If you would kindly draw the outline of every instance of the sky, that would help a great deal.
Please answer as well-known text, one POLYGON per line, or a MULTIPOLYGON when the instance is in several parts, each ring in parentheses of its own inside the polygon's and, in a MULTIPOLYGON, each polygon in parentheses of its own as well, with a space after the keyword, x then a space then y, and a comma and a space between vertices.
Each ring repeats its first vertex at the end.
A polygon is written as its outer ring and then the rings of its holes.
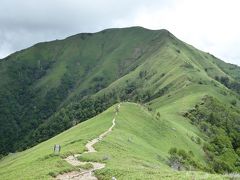
POLYGON ((83 32, 95 32, 109 28, 118 27, 141 26, 150 29, 167 29, 177 37, 201 50, 208 52, 227 62, 240 65, 240 23, 239 19, 240 15, 240 0, 86 0, 0 0, 0 59, 14 52, 31 46, 39 42, 55 40, 56 39, 63 39, 71 35, 83 32))

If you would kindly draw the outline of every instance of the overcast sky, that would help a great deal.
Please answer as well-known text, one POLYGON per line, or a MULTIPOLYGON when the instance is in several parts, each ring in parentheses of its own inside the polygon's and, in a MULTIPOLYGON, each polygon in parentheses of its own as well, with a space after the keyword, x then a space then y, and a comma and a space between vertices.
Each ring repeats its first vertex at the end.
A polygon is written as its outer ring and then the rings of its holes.
POLYGON ((180 39, 200 49, 211 53, 225 61, 240 65, 240 1, 238 0, 1 0, 0 9, 0 59, 16 51, 30 46, 38 42, 62 39, 68 36, 82 32, 95 32, 103 29, 115 27, 140 26, 151 29, 167 29, 180 39))

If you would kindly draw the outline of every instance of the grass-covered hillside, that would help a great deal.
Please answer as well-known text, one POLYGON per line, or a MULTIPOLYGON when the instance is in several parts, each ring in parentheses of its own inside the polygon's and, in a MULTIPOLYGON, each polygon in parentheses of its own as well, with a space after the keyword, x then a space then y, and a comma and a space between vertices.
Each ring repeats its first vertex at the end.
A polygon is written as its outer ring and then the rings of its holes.
POLYGON ((112 176, 122 179, 145 179, 174 178, 191 179, 195 177, 212 179, 216 177, 227 179, 227 175, 211 175, 204 172, 226 174, 240 171, 240 128, 240 67, 223 62, 212 55, 201 51, 183 42, 166 30, 150 30, 139 27, 119 29, 110 29, 95 33, 86 33, 73 36, 63 40, 37 44, 30 48, 15 53, 0 61, 0 154, 5 155, 11 152, 27 150, 5 156, 0 162, 0 179, 13 179, 21 173, 23 177, 50 178, 64 172, 76 170, 61 158, 70 153, 77 153, 82 152, 87 141, 94 138, 110 127, 114 112, 112 106, 118 102, 135 102, 133 103, 123 103, 116 119, 116 125, 111 133, 102 141, 96 144, 97 152, 93 154, 84 154, 81 160, 102 161, 106 162, 106 167, 94 173, 101 179, 108 179, 112 176), (60 156, 52 155, 53 144, 61 144, 63 148, 60 156))
MULTIPOLYGON (((98 152, 84 155, 80 158, 84 161, 97 161, 106 163, 106 168, 96 172, 96 176, 100 179, 109 179, 114 176, 118 179, 157 179, 161 178, 170 179, 183 179, 202 178, 213 179, 211 178, 221 179, 226 178, 223 176, 210 174, 202 171, 173 171, 166 163, 168 160, 168 152, 170 148, 176 146, 187 151, 192 151, 194 160, 205 166, 204 159, 204 153, 200 150, 200 145, 192 141, 190 136, 197 136, 197 131, 195 127, 189 124, 182 118, 182 122, 176 121, 172 121, 163 115, 163 117, 156 117, 154 112, 148 110, 144 107, 140 105, 131 103, 122 103, 119 113, 116 118, 116 125, 111 133, 95 146, 98 152)), ((115 114, 113 106, 101 114, 62 133, 53 138, 25 151, 10 155, 2 159, 0 165, 0 179, 19 179, 20 176, 23 179, 50 179, 59 174, 77 169, 71 166, 61 158, 70 154, 79 153, 84 151, 84 145, 90 140, 94 138, 111 126, 111 122, 115 114), (62 144, 62 150, 60 155, 53 155, 53 144, 62 144)))
MULTIPOLYGON (((85 97, 96 93, 124 75, 129 73, 143 62, 147 60, 152 53, 159 50, 167 38, 168 31, 151 31, 143 28, 135 27, 136 28, 116 29, 105 30, 98 33, 85 33, 76 35, 63 40, 58 40, 51 42, 37 44, 27 49, 15 53, 0 61, 0 118, 1 122, 0 137, 0 154, 4 154, 28 147, 52 136, 72 126, 75 122, 70 122, 66 119, 64 120, 70 123, 54 129, 49 133, 44 132, 45 128, 39 126, 45 122, 50 118, 64 106, 74 101, 80 102, 85 97)), ((80 106, 84 106, 87 112, 74 119, 78 122, 90 118, 107 108, 105 107, 98 107, 94 108, 94 112, 90 112, 85 102, 80 106)), ((102 103, 103 100, 97 100, 102 103)))

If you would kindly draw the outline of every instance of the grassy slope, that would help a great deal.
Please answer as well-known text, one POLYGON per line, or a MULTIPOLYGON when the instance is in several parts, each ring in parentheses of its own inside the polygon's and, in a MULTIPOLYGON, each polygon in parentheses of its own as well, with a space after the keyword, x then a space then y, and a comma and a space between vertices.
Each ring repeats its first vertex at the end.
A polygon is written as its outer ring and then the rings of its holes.
MULTIPOLYGON (((185 129, 186 127, 182 129, 170 123, 164 117, 159 120, 155 119, 152 113, 148 112, 145 108, 139 105, 130 103, 123 103, 121 107, 120 112, 116 120, 116 125, 112 133, 101 142, 96 145, 97 153, 89 154, 85 154, 81 159, 88 160, 105 161, 107 164, 106 168, 97 172, 98 178, 109 179, 112 175, 120 179, 133 179, 142 178, 146 179, 173 178, 183 178, 202 177, 217 178, 217 175, 211 175, 201 172, 179 172, 173 171, 165 165, 166 156, 170 147, 178 145, 180 147, 188 150, 192 150, 195 154, 199 153, 197 145, 192 142, 187 136, 185 129), (172 130, 173 126, 177 128, 178 136, 176 136, 176 132, 172 130)), ((0 163, 0 179, 15 179, 21 177, 24 179, 48 179, 52 177, 47 174, 71 170, 74 169, 58 156, 52 156, 52 148, 54 144, 62 144, 62 156, 66 155, 70 153, 82 152, 84 148, 84 144, 89 140, 95 137, 112 125, 110 124, 114 114, 114 108, 112 107, 103 113, 88 121, 80 124, 59 135, 28 150, 5 157, 0 163)), ((188 133, 194 133, 192 130, 188 133)))
MULTIPOLYGON (((120 73, 124 74, 144 60, 136 55, 135 50, 137 48, 141 49, 141 55, 147 51, 148 45, 153 38, 161 38, 162 31, 150 31, 142 28, 134 27, 136 28, 116 29, 111 29, 91 34, 79 34, 68 38, 64 40, 38 44, 34 46, 40 52, 36 53, 31 48, 26 51, 32 52, 32 60, 35 61, 38 59, 38 54, 47 54, 51 53, 55 62, 47 74, 34 84, 36 88, 47 89, 57 86, 63 74, 68 71, 77 73, 80 76, 87 76, 76 84, 77 88, 75 94, 91 85, 91 79, 96 76, 104 76, 110 82, 117 79, 122 74, 119 74, 120 68, 125 69, 120 73), (57 49, 60 45, 57 55, 53 56, 54 52, 53 48, 57 49), (52 47, 51 51, 46 53, 45 50, 52 47), (86 68, 90 68, 88 73, 86 75, 86 68), (124 67, 119 67, 120 63, 124 67)), ((29 57, 30 52, 23 52, 29 57)), ((147 52, 146 56, 152 52, 147 52)), ((22 59, 26 58, 24 55, 22 59)))
MULTIPOLYGON (((220 61, 210 54, 203 52, 177 39, 170 34, 164 41, 164 45, 157 51, 151 54, 145 62, 144 62, 138 67, 123 77, 115 81, 106 88, 96 94, 99 95, 113 91, 118 92, 123 91, 127 84, 132 83, 136 83, 136 92, 142 93, 148 91, 152 97, 160 90, 166 88, 168 89, 162 97, 156 98, 160 96, 155 96, 152 101, 155 102, 154 109, 156 109, 163 104, 162 100, 164 100, 164 105, 172 106, 173 102, 192 93, 194 97, 202 98, 201 97, 207 94, 215 97, 225 103, 230 103, 231 99, 236 99, 235 93, 225 87, 214 79, 215 76, 226 76, 236 79, 240 78, 240 74, 238 72, 240 69, 238 66, 230 65, 220 61), (139 78, 139 73, 145 71, 147 75, 143 78, 139 78)), ((194 103, 189 104, 187 101, 186 105, 194 107, 194 103)), ((237 104, 240 105, 239 99, 237 104)))
POLYGON ((55 137, 32 148, 25 151, 13 154, 10 155, 1 160, 0 171, 0 179, 18 179, 18 177, 23 177, 23 179, 47 179, 51 177, 47 174, 50 172, 58 172, 72 168, 59 156, 52 156, 53 148, 54 144, 61 144, 62 148, 61 155, 79 152, 83 152, 84 146, 88 140, 92 139, 100 134, 106 130, 111 125, 111 121, 114 114, 112 108, 111 109, 88 121, 80 124, 62 133, 55 137))
MULTIPOLYGON (((29 135, 31 129, 35 129, 45 121, 58 110, 61 106, 77 99, 80 100, 86 95, 91 95, 95 93, 129 72, 148 59, 150 55, 161 47, 161 42, 165 37, 166 31, 152 31, 138 27, 106 30, 96 33, 90 33, 80 34, 67 38, 63 40, 37 44, 27 49, 15 53, 0 61, 0 100, 1 104, 7 103, 1 106, 0 110, 2 114, 6 113, 5 117, 9 119, 1 117, 1 123, 5 124, 9 123, 8 132, 12 132, 17 131, 10 127, 16 127, 22 139, 15 138, 13 142, 19 142, 29 135), (54 109, 49 114, 40 116, 47 109, 54 109), (22 99, 22 94, 28 90, 32 93, 26 93, 22 99), (72 87, 66 85, 71 79, 72 87), (28 119, 23 122, 17 117, 24 117, 21 119, 28 119), (39 72, 39 76, 35 77, 34 73, 39 72), (30 102, 25 102, 24 99, 31 99, 30 102), (53 97, 53 95, 60 95, 60 97, 53 97), (65 91, 61 95, 60 90, 65 91), (16 113, 8 113, 15 110, 16 113), (103 80, 93 80, 99 78, 103 80), (64 89, 62 86, 65 81, 64 89), (57 100, 62 97, 61 101, 57 100), (27 83, 30 79, 31 83, 27 83), (50 106, 51 103, 55 105, 50 106), (28 112, 34 112, 33 114, 28 112)), ((2 135, 3 139, 2 144, 6 144, 8 137, 14 137, 14 132, 8 136, 2 135)), ((16 149, 7 147, 11 152, 16 149)), ((18 147, 18 143, 14 144, 18 147)))
MULTIPOLYGON (((148 103, 156 112, 160 112, 161 116, 160 120, 153 119, 154 113, 149 114, 146 110, 137 105, 131 104, 123 104, 118 118, 115 130, 102 142, 96 145, 99 152, 92 155, 87 155, 82 158, 86 159, 101 160, 106 158, 107 167, 97 173, 99 177, 108 178, 113 175, 119 179, 128 177, 133 179, 140 178, 158 179, 161 176, 167 178, 180 178, 205 177, 204 173, 176 172, 171 171, 164 163, 169 149, 174 146, 187 150, 192 150, 197 160, 203 163, 203 159, 204 155, 200 146, 191 141, 191 136, 198 136, 201 138, 203 135, 180 114, 190 108, 200 101, 203 96, 207 94, 215 97, 225 103, 230 103, 231 99, 235 98, 234 94, 222 85, 213 79, 216 76, 228 76, 235 79, 239 77, 238 73, 239 69, 238 67, 233 68, 224 64, 211 55, 200 51, 182 42, 171 35, 167 36, 163 39, 156 38, 156 32, 152 31, 153 40, 147 43, 151 48, 145 56, 140 58, 140 65, 121 78, 113 82, 106 88, 95 94, 100 97, 103 93, 108 93, 114 90, 117 92, 123 91, 128 81, 137 83, 137 92, 141 92, 149 91, 151 95, 156 94, 162 88, 169 87, 168 91, 162 96, 155 98, 148 103), (147 71, 147 75, 142 79, 138 78, 141 71, 147 71)), ((63 145, 63 153, 78 151, 82 152, 84 143, 89 139, 96 136, 109 126, 113 115, 113 108, 104 113, 61 134, 29 150, 9 156, 0 162, 0 172, 1 176, 5 178, 9 177, 13 178, 19 176, 21 170, 28 167, 24 174, 32 174, 39 177, 48 177, 49 169, 53 172, 58 172, 71 168, 58 157, 52 157, 46 158, 51 153, 53 144, 58 143, 63 145), (48 168, 39 168, 46 163, 48 168), (73 141, 71 145, 66 144, 73 141), (33 164, 31 169, 29 163, 33 164), (28 155, 30 151, 33 155, 28 155), (19 171, 14 171, 15 167, 19 171), (44 160, 38 160, 45 157, 44 160)), ((113 51, 114 57, 111 52, 106 61, 103 69, 100 67, 96 68, 96 74, 101 73, 108 74, 113 70, 116 74, 116 68, 111 69, 112 65, 111 60, 117 63, 123 52, 127 51, 126 47, 122 46, 119 51, 113 51), (105 72, 105 68, 110 71, 105 72)), ((70 95, 70 97, 78 94, 80 87, 70 95)), ((87 80, 80 86, 84 87, 92 81, 87 80)), ((42 79, 42 84, 48 84, 48 79, 42 79)), ((91 42, 88 46, 93 46, 95 42, 91 42)), ((216 177, 208 175, 210 180, 216 177)), ((119 33, 118 38, 123 36, 119 33)), ((133 42, 131 46, 136 47, 133 42)), ((120 44, 117 40, 116 44, 120 44)), ((236 105, 240 105, 239 101, 236 105)))
MULTIPOLYGON (((32 84, 28 87, 31 91, 33 101, 32 105, 28 102, 25 104, 17 98, 13 98, 12 102, 2 108, 8 109, 17 109, 21 117, 28 112, 36 111, 31 107, 35 107, 41 112, 45 105, 55 101, 54 97, 49 103, 47 93, 60 84, 64 74, 70 74, 69 80, 73 80, 73 89, 67 90, 66 95, 61 101, 56 104, 57 112, 61 106, 76 100, 81 100, 86 93, 90 95, 99 94, 107 94, 113 90, 118 91, 123 91, 126 86, 126 81, 131 82, 137 82, 137 88, 138 92, 143 93, 147 92, 154 96, 160 89, 168 87, 169 91, 174 91, 184 87, 192 83, 202 82, 209 85, 215 76, 229 76, 237 79, 239 70, 238 66, 233 69, 209 54, 202 52, 187 44, 181 41, 165 30, 153 31, 138 27, 131 27, 133 28, 111 29, 92 34, 88 33, 76 35, 63 40, 37 44, 30 48, 13 54, 0 62, 0 94, 5 97, 9 89, 13 89, 13 93, 18 94, 20 87, 15 86, 16 82, 10 76, 10 69, 20 63, 23 67, 27 66, 34 67, 34 72, 44 64, 51 64, 46 68, 46 72, 41 77, 34 79, 32 84), (139 79, 139 72, 147 72, 145 79, 139 79), (94 80, 95 77, 102 78, 103 84, 94 80), (8 107, 10 104, 21 104, 16 107, 8 107), (100 84, 104 86, 99 89, 95 86, 100 84)), ((16 124, 17 128, 24 126, 29 127, 24 130, 19 132, 24 139, 27 129, 35 129, 40 125, 46 121, 48 117, 39 119, 27 116, 27 119, 32 119, 36 122, 32 128, 31 122, 21 123, 23 122, 15 122, 16 117, 11 118, 9 128, 16 124)), ((20 71, 26 71, 23 69, 16 69, 17 74, 21 75, 20 71)), ((38 117, 40 112, 33 115, 38 117)), ((2 124, 6 123, 2 117, 2 124)), ((53 112, 47 116, 52 116, 53 112)), ((7 116, 12 117, 8 113, 7 116)))

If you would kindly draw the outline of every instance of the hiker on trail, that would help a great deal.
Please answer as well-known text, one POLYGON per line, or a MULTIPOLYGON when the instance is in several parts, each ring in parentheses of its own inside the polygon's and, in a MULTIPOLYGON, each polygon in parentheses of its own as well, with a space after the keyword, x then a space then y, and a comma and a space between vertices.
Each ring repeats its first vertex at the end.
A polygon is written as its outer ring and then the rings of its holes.
POLYGON ((55 143, 54 148, 54 153, 60 153, 61 147, 60 145, 56 145, 55 143))

